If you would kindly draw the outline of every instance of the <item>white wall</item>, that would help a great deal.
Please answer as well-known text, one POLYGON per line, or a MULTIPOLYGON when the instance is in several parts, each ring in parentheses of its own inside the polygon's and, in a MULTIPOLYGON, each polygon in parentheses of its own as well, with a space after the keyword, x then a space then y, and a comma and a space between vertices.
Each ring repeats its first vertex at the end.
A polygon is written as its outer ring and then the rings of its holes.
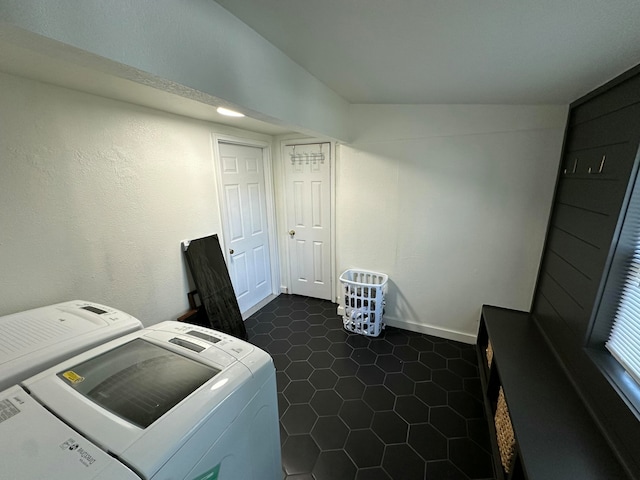
POLYGON ((212 0, 177 1, 173 0, 82 0, 3 0, 0 4, 0 39, 62 59, 157 88, 207 101, 219 99, 261 120, 278 122, 296 131, 310 131, 345 139, 348 128, 348 103, 258 34, 212 0))
MULTIPOLYGON (((231 129, 0 73, 0 269, 0 315, 72 298, 82 298, 118 307, 141 318, 147 324, 174 318, 186 309, 187 279, 179 241, 221 231, 211 149, 211 132, 215 132, 272 142, 270 137, 231 129)), ((521 309, 529 308, 549 212, 567 108, 554 106, 354 106, 352 110, 354 143, 341 146, 336 167, 337 187, 337 272, 353 267, 383 271, 392 278, 385 318, 392 324, 465 341, 473 341, 481 304, 490 303, 521 309)))
POLYGON ((176 317, 187 309, 186 293, 188 288, 180 240, 221 232, 211 146, 212 131, 271 142, 271 137, 236 130, 7 75, 0 75, 0 297, 0 315, 74 298, 95 301, 119 308, 138 317, 147 325, 176 317))
POLYGON ((541 254, 557 171, 567 111, 567 106, 455 106, 353 105, 352 110, 353 144, 341 145, 337 170, 337 253, 338 273, 350 267, 385 272, 390 276, 390 290, 387 298, 386 317, 389 324, 469 342, 474 342, 481 304, 494 304, 519 309, 529 310, 541 254))

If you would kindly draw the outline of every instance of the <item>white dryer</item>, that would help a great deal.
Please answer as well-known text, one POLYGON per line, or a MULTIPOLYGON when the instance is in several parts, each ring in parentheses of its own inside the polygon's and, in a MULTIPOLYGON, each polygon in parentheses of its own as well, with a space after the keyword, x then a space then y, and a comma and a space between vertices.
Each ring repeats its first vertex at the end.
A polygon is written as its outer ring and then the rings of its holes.
POLYGON ((2 457, 1 479, 45 478, 49 480, 99 479, 208 480, 274 480, 282 478, 275 373, 272 360, 265 352, 239 339, 202 327, 173 322, 164 322, 114 340, 83 353, 0 393, 0 450, 2 457))
POLYGON ((74 300, 21 312, 0 317, 0 390, 7 388, 68 358, 102 343, 142 328, 141 322, 130 315, 110 307, 86 301, 74 300))

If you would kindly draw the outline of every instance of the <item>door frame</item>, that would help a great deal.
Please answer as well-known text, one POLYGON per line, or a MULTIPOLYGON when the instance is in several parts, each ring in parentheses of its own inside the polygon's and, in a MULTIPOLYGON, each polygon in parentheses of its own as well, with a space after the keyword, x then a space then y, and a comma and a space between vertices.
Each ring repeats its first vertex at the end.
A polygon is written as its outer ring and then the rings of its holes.
MULTIPOLYGON (((280 182, 282 186, 282 215, 283 223, 287 222, 287 214, 288 200, 286 194, 286 161, 285 148, 289 145, 311 145, 321 143, 329 143, 331 147, 331 155, 329 160, 330 174, 329 184, 330 188, 330 267, 331 301, 335 304, 337 300, 336 245, 336 172, 339 155, 339 143, 328 138, 299 137, 281 138, 279 147, 280 173, 280 182)), ((283 293, 290 293, 291 281, 290 248, 290 244, 287 240, 287 235, 277 237, 282 239, 281 251, 283 255, 281 260, 286 268, 282 268, 282 284, 279 290, 283 293)), ((289 230, 289 226, 284 225, 283 233, 289 230)))
POLYGON ((220 229, 222 233, 221 244, 225 260, 229 266, 230 262, 225 237, 229 233, 225 231, 224 210, 226 205, 224 201, 219 144, 224 143, 258 148, 262 149, 263 170, 265 178, 265 196, 270 262, 271 293, 268 297, 241 314, 246 319, 276 297, 279 293, 279 262, 278 247, 276 231, 275 194, 273 168, 271 156, 271 143, 260 140, 215 133, 211 134, 211 148, 213 153, 214 167, 218 204, 218 213, 220 220, 220 229))

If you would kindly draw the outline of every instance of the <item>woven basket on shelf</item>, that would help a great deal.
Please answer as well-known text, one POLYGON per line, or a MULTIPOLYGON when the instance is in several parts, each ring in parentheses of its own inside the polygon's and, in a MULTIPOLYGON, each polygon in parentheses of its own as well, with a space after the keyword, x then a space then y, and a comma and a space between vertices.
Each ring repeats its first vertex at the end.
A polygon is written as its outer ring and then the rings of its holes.
POLYGON ((489 340, 486 350, 486 354, 487 364, 490 369, 491 365, 493 357, 493 351, 492 346, 490 341, 489 340))
POLYGON ((512 424, 510 418, 502 386, 499 391, 497 406, 495 415, 496 435, 502 464, 506 473, 509 473, 511 464, 515 451, 515 438, 512 424))

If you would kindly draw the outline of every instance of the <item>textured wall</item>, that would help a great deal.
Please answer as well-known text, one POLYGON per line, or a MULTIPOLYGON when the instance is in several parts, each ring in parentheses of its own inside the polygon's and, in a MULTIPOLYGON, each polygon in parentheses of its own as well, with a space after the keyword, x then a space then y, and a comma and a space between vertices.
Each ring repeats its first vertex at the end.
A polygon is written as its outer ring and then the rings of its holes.
POLYGON ((73 0, 3 0, 0 4, 0 38, 103 71, 164 90, 171 90, 189 96, 188 89, 218 98, 262 120, 275 120, 296 130, 308 130, 343 139, 347 138, 349 106, 347 102, 214 1, 208 0, 177 1, 173 0, 84 0, 80 2, 73 0), (128 71, 109 61, 133 68, 128 71))
POLYGON ((339 273, 348 268, 363 268, 388 273, 391 281, 385 316, 392 324, 465 341, 474 341, 481 305, 487 303, 525 310, 529 309, 544 239, 561 149, 567 106, 427 106, 357 105, 352 107, 354 144, 341 146, 337 175, 337 260, 339 273))
POLYGON ((0 315, 37 306, 75 298, 105 303, 137 316, 146 324, 175 318, 186 309, 187 282, 179 241, 221 231, 211 148, 211 133, 218 126, 11 76, 0 74, 0 281, 0 315))

